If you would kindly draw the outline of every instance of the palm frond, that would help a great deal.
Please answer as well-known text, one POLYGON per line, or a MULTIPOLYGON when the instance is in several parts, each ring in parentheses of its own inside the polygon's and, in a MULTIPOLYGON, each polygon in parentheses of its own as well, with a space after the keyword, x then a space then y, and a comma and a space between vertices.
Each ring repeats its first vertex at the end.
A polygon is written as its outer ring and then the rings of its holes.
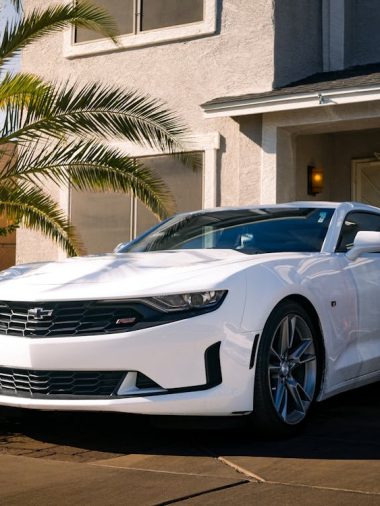
POLYGON ((22 107, 26 107, 29 103, 28 99, 33 100, 39 96, 41 97, 45 95, 50 86, 49 84, 44 82, 41 78, 32 74, 22 73, 15 74, 7 73, 0 82, 0 109, 13 106, 22 107))
MULTIPOLYGON (((97 83, 84 86, 74 83, 46 83, 37 77, 29 74, 12 75, 7 73, 0 83, 0 112, 2 116, 0 131, 0 213, 8 217, 10 225, 0 228, 0 235, 9 233, 19 226, 39 231, 62 246, 70 256, 81 251, 80 244, 68 219, 58 205, 43 189, 47 181, 60 185, 71 185, 74 189, 90 191, 117 191, 135 195, 160 218, 166 217, 174 208, 173 199, 163 181, 148 168, 115 148, 103 145, 101 141, 123 140, 175 154, 185 163, 196 167, 199 158, 185 153, 187 130, 177 116, 170 111, 163 102, 137 92, 97 83)), ((19 13, 15 19, 9 21, 0 37, 0 69, 27 45, 45 36, 72 25, 83 27, 97 32, 116 41, 117 25, 106 11, 83 0, 35 9, 25 14, 22 10, 21 0, 11 0, 19 13)))
MULTIPOLYGON (((45 36, 54 32, 60 31, 72 24, 90 29, 110 38, 116 42, 117 27, 115 22, 111 15, 104 9, 82 0, 77 0, 79 1, 67 4, 60 4, 49 6, 44 9, 37 8, 26 14, 21 14, 18 19, 11 21, 6 24, 0 44, 0 64, 10 60, 13 56, 21 50, 27 45, 45 36)), ((19 5, 17 1, 14 4, 19 5)))
POLYGON ((16 138, 21 141, 36 140, 36 138, 51 137, 59 138, 65 135, 94 136, 108 140, 122 139, 142 145, 156 148, 163 151, 176 152, 184 151, 183 145, 187 131, 178 117, 167 109, 162 102, 134 91, 122 89, 104 84, 94 83, 81 88, 78 84, 65 84, 47 89, 45 95, 37 94, 33 100, 28 96, 30 106, 21 111, 21 104, 16 112, 10 110, 1 135, 6 142, 16 138))
POLYGON ((10 181, 26 181, 33 184, 40 185, 47 179, 58 185, 69 184, 77 190, 90 191, 108 191, 130 193, 137 197, 159 217, 163 218, 174 211, 174 203, 164 182, 150 170, 130 157, 123 154, 118 149, 105 146, 94 141, 73 141, 68 144, 63 143, 47 144, 44 149, 37 145, 24 147, 20 146, 18 150, 4 160, 4 167, 0 177, 0 184, 10 181))
POLYGON ((15 232, 19 227, 19 223, 14 223, 4 227, 0 227, 0 237, 5 237, 10 234, 15 232))
POLYGON ((78 255, 81 251, 81 247, 72 227, 62 211, 54 201, 39 188, 35 187, 25 183, 17 185, 11 182, 7 184, 0 185, 0 214, 4 214, 12 221, 33 230, 39 231, 56 242, 71 256, 78 255))

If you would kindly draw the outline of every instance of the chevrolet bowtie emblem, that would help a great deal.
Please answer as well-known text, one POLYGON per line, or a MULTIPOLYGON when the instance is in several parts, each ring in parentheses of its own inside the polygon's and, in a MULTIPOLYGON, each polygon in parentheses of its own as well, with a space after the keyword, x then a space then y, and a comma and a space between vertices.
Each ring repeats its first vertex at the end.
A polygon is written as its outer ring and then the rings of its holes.
POLYGON ((52 316, 53 312, 53 310, 46 310, 40 307, 36 307, 36 308, 29 309, 27 313, 28 317, 32 317, 37 320, 42 320, 45 318, 52 316))

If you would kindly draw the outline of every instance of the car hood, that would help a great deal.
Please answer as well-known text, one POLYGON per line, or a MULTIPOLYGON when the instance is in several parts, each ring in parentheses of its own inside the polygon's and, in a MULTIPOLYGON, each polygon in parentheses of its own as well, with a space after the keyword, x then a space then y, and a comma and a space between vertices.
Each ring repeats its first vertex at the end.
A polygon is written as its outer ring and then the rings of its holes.
POLYGON ((251 257, 232 250, 204 250, 195 250, 137 253, 115 254, 71 258, 58 262, 38 263, 19 265, 0 272, 0 300, 15 300, 26 301, 70 299, 101 298, 149 295, 163 293, 173 293, 179 290, 211 289, 231 270, 225 267, 229 264, 234 272, 233 266, 242 262, 248 261, 251 257))

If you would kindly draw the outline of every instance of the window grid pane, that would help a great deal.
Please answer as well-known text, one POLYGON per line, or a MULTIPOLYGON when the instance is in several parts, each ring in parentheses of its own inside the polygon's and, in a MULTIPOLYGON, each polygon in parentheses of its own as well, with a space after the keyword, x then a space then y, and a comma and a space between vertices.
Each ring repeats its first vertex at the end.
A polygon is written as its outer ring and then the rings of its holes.
MULTIPOLYGON (((176 212, 194 211, 202 208, 203 178, 203 152, 198 152, 193 156, 199 156, 200 161, 199 168, 193 170, 189 167, 184 165, 175 157, 171 155, 161 155, 150 157, 143 157, 139 159, 142 163, 154 171, 158 176, 162 178, 169 188, 176 202, 176 212)), ((160 221, 139 201, 137 201, 135 219, 136 235, 139 235, 149 228, 158 223, 160 221)))
MULTIPOLYGON (((137 0, 92 0, 92 3, 98 6, 105 8, 114 18, 118 26, 118 31, 120 35, 127 34, 132 34, 136 32, 135 23, 136 12, 135 9, 137 0)), ((77 43, 100 39, 104 37, 98 33, 78 26, 75 31, 75 42, 77 43)))
MULTIPOLYGON (((199 22, 203 20, 204 0, 93 0, 93 4, 106 8, 116 21, 119 29, 119 35, 135 34, 146 31, 199 22)), ((86 42, 103 38, 100 34, 88 29, 79 27, 75 29, 74 37, 75 43, 86 42)))
POLYGON ((180 25, 202 21, 203 19, 203 0, 141 0, 141 19, 139 25, 141 31, 145 31, 180 25))

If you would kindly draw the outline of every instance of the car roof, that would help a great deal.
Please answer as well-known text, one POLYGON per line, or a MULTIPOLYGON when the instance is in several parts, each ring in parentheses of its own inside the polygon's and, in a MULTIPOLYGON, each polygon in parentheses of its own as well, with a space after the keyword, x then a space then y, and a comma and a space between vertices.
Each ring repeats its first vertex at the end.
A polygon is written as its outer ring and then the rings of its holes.
POLYGON ((188 213, 178 213, 181 214, 204 213, 224 211, 233 211, 259 209, 282 208, 323 208, 337 209, 340 208, 344 211, 348 212, 348 211, 357 209, 380 212, 379 208, 366 204, 352 201, 343 202, 321 201, 294 201, 290 202, 277 204, 264 204, 254 205, 256 204, 241 206, 233 206, 209 208, 188 213))

